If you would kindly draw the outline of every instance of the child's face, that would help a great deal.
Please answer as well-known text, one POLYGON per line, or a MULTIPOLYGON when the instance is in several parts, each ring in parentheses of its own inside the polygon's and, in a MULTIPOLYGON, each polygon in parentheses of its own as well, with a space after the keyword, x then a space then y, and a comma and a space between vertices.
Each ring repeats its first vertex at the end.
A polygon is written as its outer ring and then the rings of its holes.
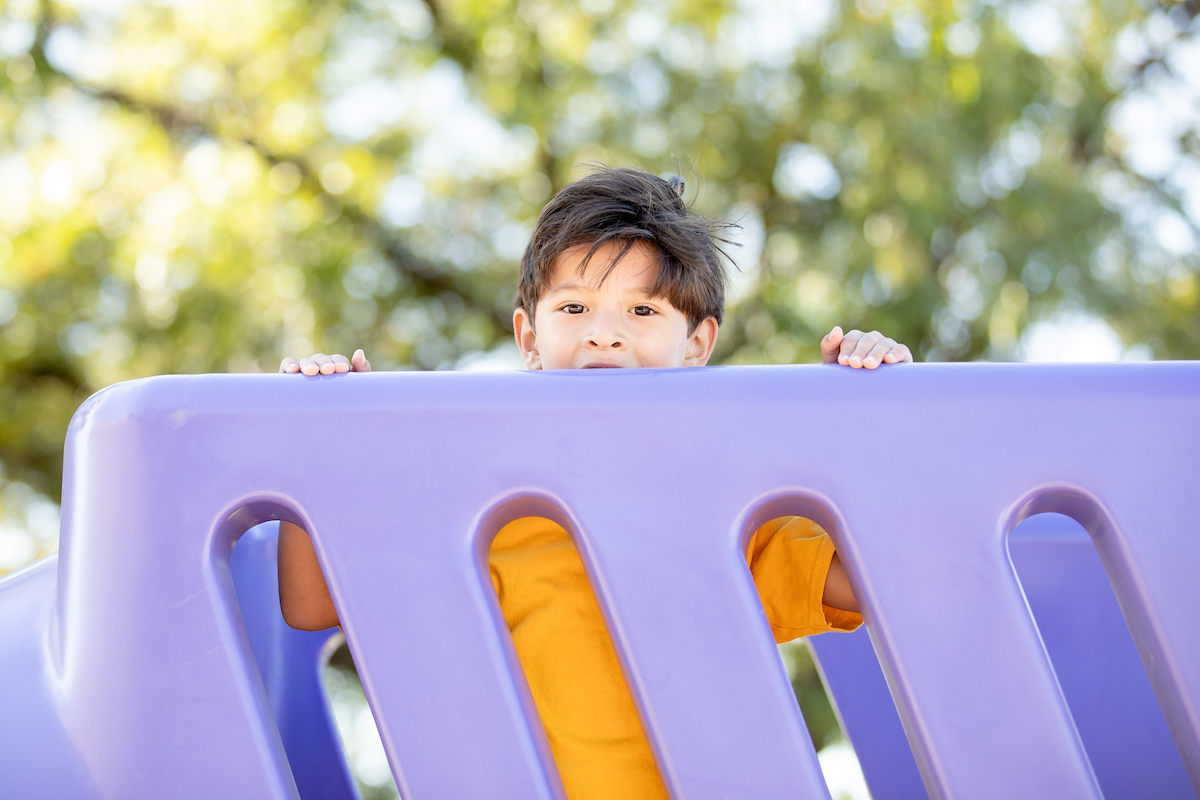
POLYGON ((657 254, 649 245, 635 244, 599 286, 596 282, 623 245, 614 242, 598 249, 581 276, 577 269, 587 252, 587 244, 566 251, 557 258, 552 283, 535 307, 536 328, 523 308, 514 312, 514 331, 528 369, 569 369, 615 367, 657 367, 702 366, 708 361, 717 338, 717 322, 710 317, 689 334, 687 317, 662 297, 651 297, 649 293, 658 271, 657 254))

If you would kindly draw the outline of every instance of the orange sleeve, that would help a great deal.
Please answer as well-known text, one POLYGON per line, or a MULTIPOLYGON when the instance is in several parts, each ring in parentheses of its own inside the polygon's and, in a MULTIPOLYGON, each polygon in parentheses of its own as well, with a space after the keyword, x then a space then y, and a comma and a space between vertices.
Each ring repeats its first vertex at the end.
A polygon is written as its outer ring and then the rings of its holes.
POLYGON ((804 636, 835 630, 852 631, 862 624, 861 614, 824 606, 822 599, 826 579, 835 549, 827 533, 813 521, 797 517, 786 517, 768 521, 753 534, 747 548, 747 560, 763 606, 777 642, 782 643, 804 636))

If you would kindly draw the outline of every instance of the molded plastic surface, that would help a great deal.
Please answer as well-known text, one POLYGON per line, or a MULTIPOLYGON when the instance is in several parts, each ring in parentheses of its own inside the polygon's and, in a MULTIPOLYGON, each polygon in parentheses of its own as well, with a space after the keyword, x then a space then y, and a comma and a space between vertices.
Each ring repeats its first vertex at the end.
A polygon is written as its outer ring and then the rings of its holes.
POLYGON ((116 385, 84 403, 69 431, 57 585, 44 564, 0 582, 5 679, 0 776, 19 785, 78 778, 72 797, 294 797, 296 789, 234 599, 228 558, 236 537, 266 519, 292 519, 311 532, 404 798, 551 798, 562 792, 483 564, 491 536, 510 519, 535 514, 561 520, 577 541, 669 788, 676 798, 828 797, 740 550, 751 528, 785 513, 806 515, 830 530, 863 605, 871 636, 930 796, 952 798, 1099 798, 1098 787, 1009 560, 1005 536, 1021 518, 1044 510, 1071 514, 1091 533, 1194 785, 1200 785, 1200 540, 1190 492, 1200 471, 1200 429, 1188 424, 1200 402, 1200 364, 1088 366, 920 365, 865 371, 816 366, 540 373, 164 377, 116 385), (47 743, 10 751, 14 730, 47 743), (30 701, 13 697, 13 686, 29 687, 30 701))
MULTIPOLYGON (((1038 514, 1019 524, 1010 537, 1010 554, 1064 694, 1106 800, 1185 800, 1196 797, 1097 553, 1086 532, 1075 521, 1057 514, 1038 514)), ((928 797, 865 628, 850 634, 825 634, 809 638, 829 691, 835 696, 840 722, 858 754, 873 800, 924 800, 928 797)))

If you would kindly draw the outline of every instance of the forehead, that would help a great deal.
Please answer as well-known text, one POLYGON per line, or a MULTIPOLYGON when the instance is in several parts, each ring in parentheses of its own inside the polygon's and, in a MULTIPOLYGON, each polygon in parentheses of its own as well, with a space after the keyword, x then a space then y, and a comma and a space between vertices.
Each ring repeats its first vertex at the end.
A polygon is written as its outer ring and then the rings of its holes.
POLYGON ((650 245, 636 241, 617 263, 613 263, 625 246, 625 242, 616 241, 601 245, 583 267, 590 244, 577 245, 562 252, 555 260, 547 293, 564 288, 574 287, 601 288, 633 288, 648 290, 655 281, 658 271, 658 251, 650 245))

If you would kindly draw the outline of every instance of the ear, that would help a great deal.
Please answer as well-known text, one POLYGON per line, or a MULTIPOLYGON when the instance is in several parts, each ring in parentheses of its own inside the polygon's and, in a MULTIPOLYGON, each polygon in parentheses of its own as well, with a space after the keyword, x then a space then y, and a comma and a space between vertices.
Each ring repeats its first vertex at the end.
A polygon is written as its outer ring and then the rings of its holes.
POLYGON ((714 317, 709 317, 700 323, 693 332, 689 335, 682 366, 702 366, 706 365, 714 350, 717 339, 719 327, 714 317))
POLYGON ((524 308, 519 308, 514 311, 513 322, 514 335, 519 349, 528 369, 535 370, 542 368, 540 354, 537 347, 536 333, 531 318, 524 308))

